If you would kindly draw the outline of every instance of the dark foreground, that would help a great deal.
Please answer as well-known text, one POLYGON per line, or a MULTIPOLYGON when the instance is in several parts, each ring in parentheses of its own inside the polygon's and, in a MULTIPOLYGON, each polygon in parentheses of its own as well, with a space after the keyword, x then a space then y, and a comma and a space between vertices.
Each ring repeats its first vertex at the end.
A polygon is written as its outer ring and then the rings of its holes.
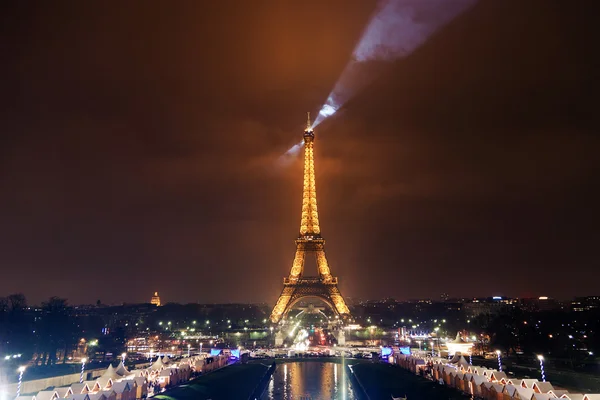
POLYGON ((340 363, 318 361, 314 362, 292 361, 288 363, 279 363, 260 399, 264 400, 296 400, 300 399, 323 400, 358 400, 353 387, 347 377, 347 369, 340 363))
POLYGON ((398 397, 406 397, 412 400, 424 399, 431 400, 462 400, 470 398, 451 388, 439 385, 433 382, 409 372, 399 367, 383 363, 362 363, 350 366, 359 384, 370 400, 390 400, 391 396, 398 397))
POLYGON ((174 388, 154 397, 155 399, 168 400, 246 400, 252 394, 258 383, 268 370, 268 366, 256 363, 254 364, 236 364, 223 368, 200 377, 191 381, 187 384, 174 388))
POLYGON ((396 366, 384 363, 360 361, 347 364, 341 360, 309 360, 315 362, 301 362, 294 360, 278 362, 273 377, 264 381, 264 386, 259 384, 269 368, 266 363, 252 362, 248 364, 234 364, 193 380, 187 384, 169 390, 154 397, 160 400, 247 400, 258 388, 262 394, 261 399, 276 400, 294 400, 303 395, 316 400, 346 400, 367 398, 371 400, 388 400, 392 397, 406 397, 412 400, 424 399, 431 400, 463 400, 469 398, 455 390, 435 383, 396 366))

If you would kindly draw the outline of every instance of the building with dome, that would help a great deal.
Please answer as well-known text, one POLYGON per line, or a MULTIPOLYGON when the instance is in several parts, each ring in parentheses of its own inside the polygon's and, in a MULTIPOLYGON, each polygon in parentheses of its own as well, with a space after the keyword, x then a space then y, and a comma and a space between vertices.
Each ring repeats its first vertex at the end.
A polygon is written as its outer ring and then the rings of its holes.
POLYGON ((154 294, 151 299, 151 301, 150 303, 157 306, 161 306, 161 302, 160 297, 159 298, 158 292, 154 292, 154 294))

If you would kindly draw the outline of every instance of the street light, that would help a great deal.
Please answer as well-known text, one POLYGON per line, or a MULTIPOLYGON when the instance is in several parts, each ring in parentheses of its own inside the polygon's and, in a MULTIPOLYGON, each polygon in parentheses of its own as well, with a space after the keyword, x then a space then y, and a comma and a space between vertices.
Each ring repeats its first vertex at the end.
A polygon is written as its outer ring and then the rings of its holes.
POLYGON ((501 356, 501 352, 500 350, 496 350, 497 357, 498 361, 499 371, 502 371, 501 356))
POLYGON ((83 383, 84 379, 84 375, 85 365, 87 360, 86 358, 82 358, 81 360, 82 364, 81 370, 79 383, 83 383))
POLYGON ((544 359, 543 355, 538 355, 537 357, 540 363, 541 375, 543 383, 544 382, 546 381, 545 377, 544 366, 543 361, 544 363, 544 359))
POLYGON ((188 344, 187 347, 188 351, 187 349, 187 357, 190 357, 190 352, 191 344, 188 344))
POLYGON ((20 395, 22 384, 22 382, 23 374, 26 368, 25 366, 22 366, 18 368, 19 376, 18 381, 17 392, 16 397, 18 398, 20 395))

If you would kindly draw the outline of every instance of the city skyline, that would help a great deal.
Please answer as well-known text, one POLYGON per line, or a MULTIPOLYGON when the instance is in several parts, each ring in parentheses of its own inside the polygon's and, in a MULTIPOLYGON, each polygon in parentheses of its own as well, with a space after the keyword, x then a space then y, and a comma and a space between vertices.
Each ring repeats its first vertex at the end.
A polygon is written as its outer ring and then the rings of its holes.
MULTIPOLYGON (((209 13, 196 3, 139 9, 133 2, 117 10, 89 4, 53 5, 3 4, 1 46, 6 49, 2 72, 0 156, 0 267, 0 296, 22 291, 34 305, 54 295, 67 298, 71 304, 93 303, 146 302, 155 290, 165 302, 238 303, 275 303, 292 261, 302 199, 302 156, 280 163, 280 155, 301 139, 306 111, 317 112, 340 74, 376 2, 370 1, 352 3, 334 2, 300 4, 217 6, 209 13)), ((584 41, 597 26, 584 4, 536 1, 520 4, 481 0, 407 57, 391 64, 335 116, 315 128, 316 177, 322 231, 327 240, 327 255, 344 297, 396 299, 487 296, 568 298, 596 294, 593 266, 598 265, 598 199, 598 114, 594 107, 594 55, 584 41)))
MULTIPOLYGON (((449 297, 445 292, 437 296, 418 298, 396 298, 392 297, 368 298, 347 297, 348 306, 352 307, 362 304, 383 304, 393 302, 400 304, 417 304, 421 303, 436 304, 447 303, 450 307, 454 304, 472 304, 503 303, 516 304, 522 301, 546 302, 558 308, 573 308, 581 301, 591 301, 598 302, 599 295, 589 295, 558 298, 547 296, 525 297, 512 297, 496 295, 449 297)), ((265 301, 247 302, 240 301, 208 302, 196 301, 182 302, 175 299, 168 299, 161 297, 160 292, 153 291, 149 297, 128 302, 118 299, 108 302, 98 298, 94 301, 75 303, 56 295, 50 297, 68 301, 67 305, 71 307, 109 307, 132 306, 150 304, 159 306, 172 305, 182 306, 191 305, 207 306, 230 305, 251 305, 271 308, 273 304, 265 301), (157 293, 161 303, 156 302, 157 293)), ((49 298, 33 302, 29 301, 27 293, 9 293, 0 296, 0 300, 12 295, 24 295, 28 308, 40 308, 49 298)), ((321 306, 327 308, 326 303, 321 306)))

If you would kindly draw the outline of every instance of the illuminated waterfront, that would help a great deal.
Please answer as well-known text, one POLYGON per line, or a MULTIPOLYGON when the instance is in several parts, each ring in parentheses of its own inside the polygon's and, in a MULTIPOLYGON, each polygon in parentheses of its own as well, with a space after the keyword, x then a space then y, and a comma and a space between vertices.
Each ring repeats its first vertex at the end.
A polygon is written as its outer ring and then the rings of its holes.
POLYGON ((264 400, 273 400, 278 399, 285 400, 297 399, 301 396, 312 399, 323 399, 352 400, 357 398, 353 391, 342 364, 327 362, 307 361, 309 362, 295 362, 285 363, 278 365, 261 399, 264 400))

